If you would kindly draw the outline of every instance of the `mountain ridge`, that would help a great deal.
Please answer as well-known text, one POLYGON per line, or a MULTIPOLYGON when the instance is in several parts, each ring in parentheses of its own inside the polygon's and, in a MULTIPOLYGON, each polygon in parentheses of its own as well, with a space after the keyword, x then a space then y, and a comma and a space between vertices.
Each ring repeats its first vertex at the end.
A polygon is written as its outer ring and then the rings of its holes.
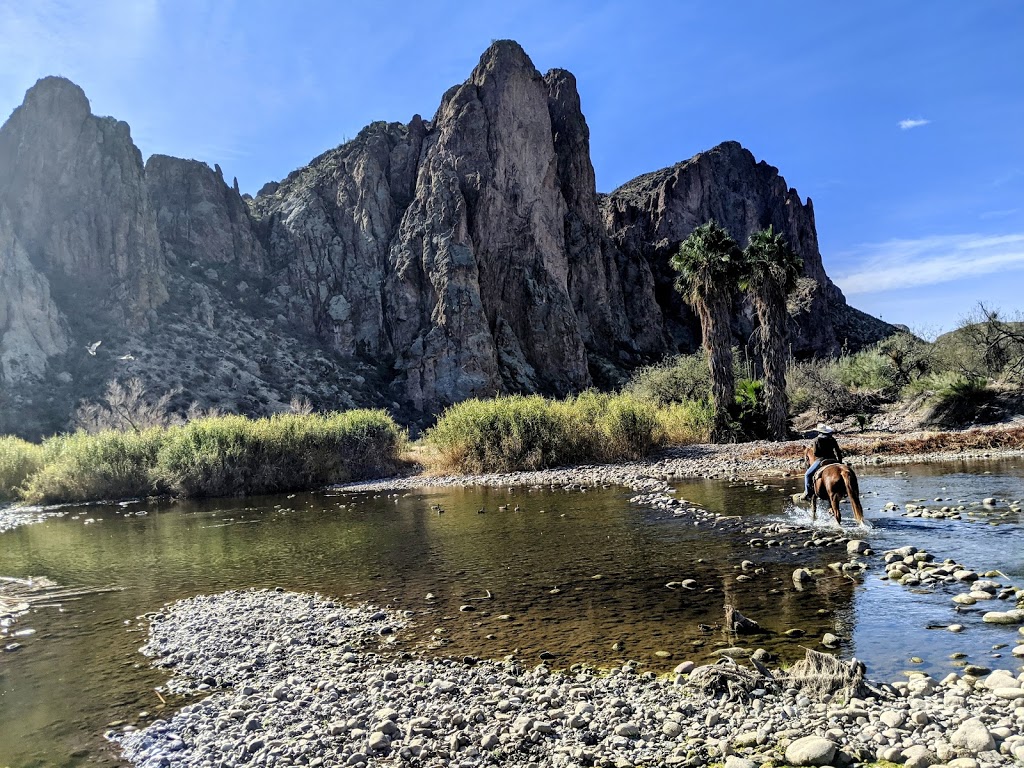
MULTIPOLYGON (((804 203, 777 170, 731 141, 667 168, 641 175, 607 194, 596 192, 587 126, 573 74, 557 68, 541 76, 517 42, 496 41, 464 82, 446 91, 432 120, 369 124, 353 140, 326 151, 252 197, 227 184, 218 166, 158 154, 143 162, 126 123, 91 115, 84 92, 68 80, 43 77, 0 129, 0 272, 17 272, 19 286, 33 285, 31 308, 21 294, 0 285, 0 401, 2 428, 36 434, 65 427, 77 400, 97 397, 109 380, 139 375, 153 391, 181 390, 174 401, 254 414, 280 411, 295 394, 322 408, 385 406, 410 423, 424 423, 445 406, 468 397, 520 391, 562 396, 594 385, 611 386, 633 368, 697 346, 700 328, 672 288, 667 257, 694 226, 715 217, 741 244, 751 232, 770 224, 785 234, 805 262, 805 274, 791 304, 792 349, 799 357, 828 356, 887 335, 890 327, 850 308, 821 265, 811 200, 804 203), (97 356, 83 347, 103 337, 97 356)), ((738 300, 733 323, 737 341, 749 337, 753 314, 738 300)))

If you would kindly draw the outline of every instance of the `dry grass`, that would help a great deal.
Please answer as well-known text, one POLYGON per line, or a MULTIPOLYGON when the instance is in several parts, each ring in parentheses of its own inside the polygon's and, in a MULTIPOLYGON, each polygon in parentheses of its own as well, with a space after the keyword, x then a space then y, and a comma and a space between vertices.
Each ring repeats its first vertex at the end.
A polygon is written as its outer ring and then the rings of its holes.
MULTIPOLYGON (((982 427, 959 431, 923 432, 889 436, 883 438, 851 436, 842 438, 842 448, 847 455, 909 455, 977 450, 992 450, 1003 449, 1024 450, 1024 424, 1013 424, 1005 426, 982 427)), ((744 453, 745 458, 767 457, 783 459, 793 459, 802 458, 807 445, 805 441, 784 443, 747 449, 744 453)))

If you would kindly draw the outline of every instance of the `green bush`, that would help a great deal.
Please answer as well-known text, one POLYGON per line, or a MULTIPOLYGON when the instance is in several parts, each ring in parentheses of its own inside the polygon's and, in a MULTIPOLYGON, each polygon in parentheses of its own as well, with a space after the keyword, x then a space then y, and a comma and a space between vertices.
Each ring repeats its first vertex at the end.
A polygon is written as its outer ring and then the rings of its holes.
POLYGON ((658 409, 659 422, 666 443, 672 445, 680 445, 709 442, 714 424, 714 409, 709 399, 704 399, 679 403, 671 403, 658 409))
POLYGON ((142 496, 168 492, 186 496, 232 496, 317 488, 332 483, 377 476, 396 470, 407 436, 384 411, 357 410, 330 414, 286 414, 255 420, 240 416, 208 416, 181 426, 134 431, 79 432, 53 437, 36 447, 13 438, 0 438, 0 482, 8 493, 33 503, 71 503, 142 496))
POLYGON ((880 391, 890 389, 894 384, 893 370, 890 361, 876 349, 872 348, 850 355, 845 355, 832 362, 821 364, 832 366, 840 383, 849 389, 880 391))
POLYGON ((614 395, 587 392, 564 400, 552 400, 537 396, 501 396, 487 400, 473 399, 451 406, 425 434, 425 440, 436 452, 430 461, 434 470, 481 473, 529 470, 590 461, 606 462, 637 459, 647 455, 668 438, 661 413, 655 404, 627 394, 614 395))
POLYGON ((43 458, 43 450, 40 445, 28 442, 12 436, 0 436, 0 501, 11 501, 21 498, 22 487, 26 480, 42 466, 43 458))
POLYGON ((378 410, 356 410, 330 414, 282 414, 255 420, 238 415, 204 418, 170 429, 158 456, 156 471, 162 483, 173 492, 185 496, 217 496, 256 495, 312 488, 384 474, 396 470, 406 436, 386 412, 378 410))
POLYGON ((425 441, 437 451, 437 468, 449 471, 483 472, 492 471, 532 470, 570 462, 574 451, 573 435, 565 429, 565 417, 553 407, 554 403, 539 396, 514 395, 486 400, 470 399, 449 407, 425 435, 425 441))
POLYGON ((157 452, 166 435, 164 430, 157 428, 138 432, 107 431, 89 435, 81 431, 47 439, 42 446, 42 465, 26 482, 23 498, 30 503, 69 503, 144 496, 164 491, 153 475, 157 452))
POLYGON ((632 376, 625 390, 638 397, 650 400, 660 405, 702 400, 710 396, 710 375, 707 361, 703 354, 697 354, 677 356, 659 364, 638 369, 632 376))
POLYGON ((912 383, 907 392, 925 395, 930 410, 924 421, 944 427, 961 427, 976 423, 985 423, 997 420, 1002 415, 997 400, 998 392, 983 378, 948 372, 927 375, 912 383))

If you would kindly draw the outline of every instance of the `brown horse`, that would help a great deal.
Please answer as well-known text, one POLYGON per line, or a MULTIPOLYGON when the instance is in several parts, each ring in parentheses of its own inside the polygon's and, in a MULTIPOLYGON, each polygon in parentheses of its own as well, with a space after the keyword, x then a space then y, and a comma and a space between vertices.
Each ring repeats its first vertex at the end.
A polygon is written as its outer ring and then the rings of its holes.
MULTIPOLYGON (((841 524, 840 500, 845 496, 850 499, 856 522, 860 525, 864 523, 863 509, 859 497, 858 481, 852 468, 843 463, 825 463, 816 473, 812 479, 812 520, 816 519, 817 505, 818 499, 828 501, 837 524, 841 524)), ((809 466, 815 460, 810 446, 805 453, 806 466, 809 466)))

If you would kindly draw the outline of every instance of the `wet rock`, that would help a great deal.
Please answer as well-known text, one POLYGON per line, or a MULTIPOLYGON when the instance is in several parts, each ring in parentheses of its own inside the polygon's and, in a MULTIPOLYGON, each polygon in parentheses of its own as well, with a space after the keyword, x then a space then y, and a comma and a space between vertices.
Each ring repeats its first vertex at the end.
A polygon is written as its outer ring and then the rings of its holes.
POLYGON ((987 623, 1000 624, 1019 624, 1024 623, 1024 610, 1020 609, 1016 609, 1004 612, 986 612, 983 616, 983 621, 987 623))
POLYGON ((847 553, 853 555, 862 555, 869 551, 870 547, 867 542, 860 540, 850 540, 847 544, 847 553))

